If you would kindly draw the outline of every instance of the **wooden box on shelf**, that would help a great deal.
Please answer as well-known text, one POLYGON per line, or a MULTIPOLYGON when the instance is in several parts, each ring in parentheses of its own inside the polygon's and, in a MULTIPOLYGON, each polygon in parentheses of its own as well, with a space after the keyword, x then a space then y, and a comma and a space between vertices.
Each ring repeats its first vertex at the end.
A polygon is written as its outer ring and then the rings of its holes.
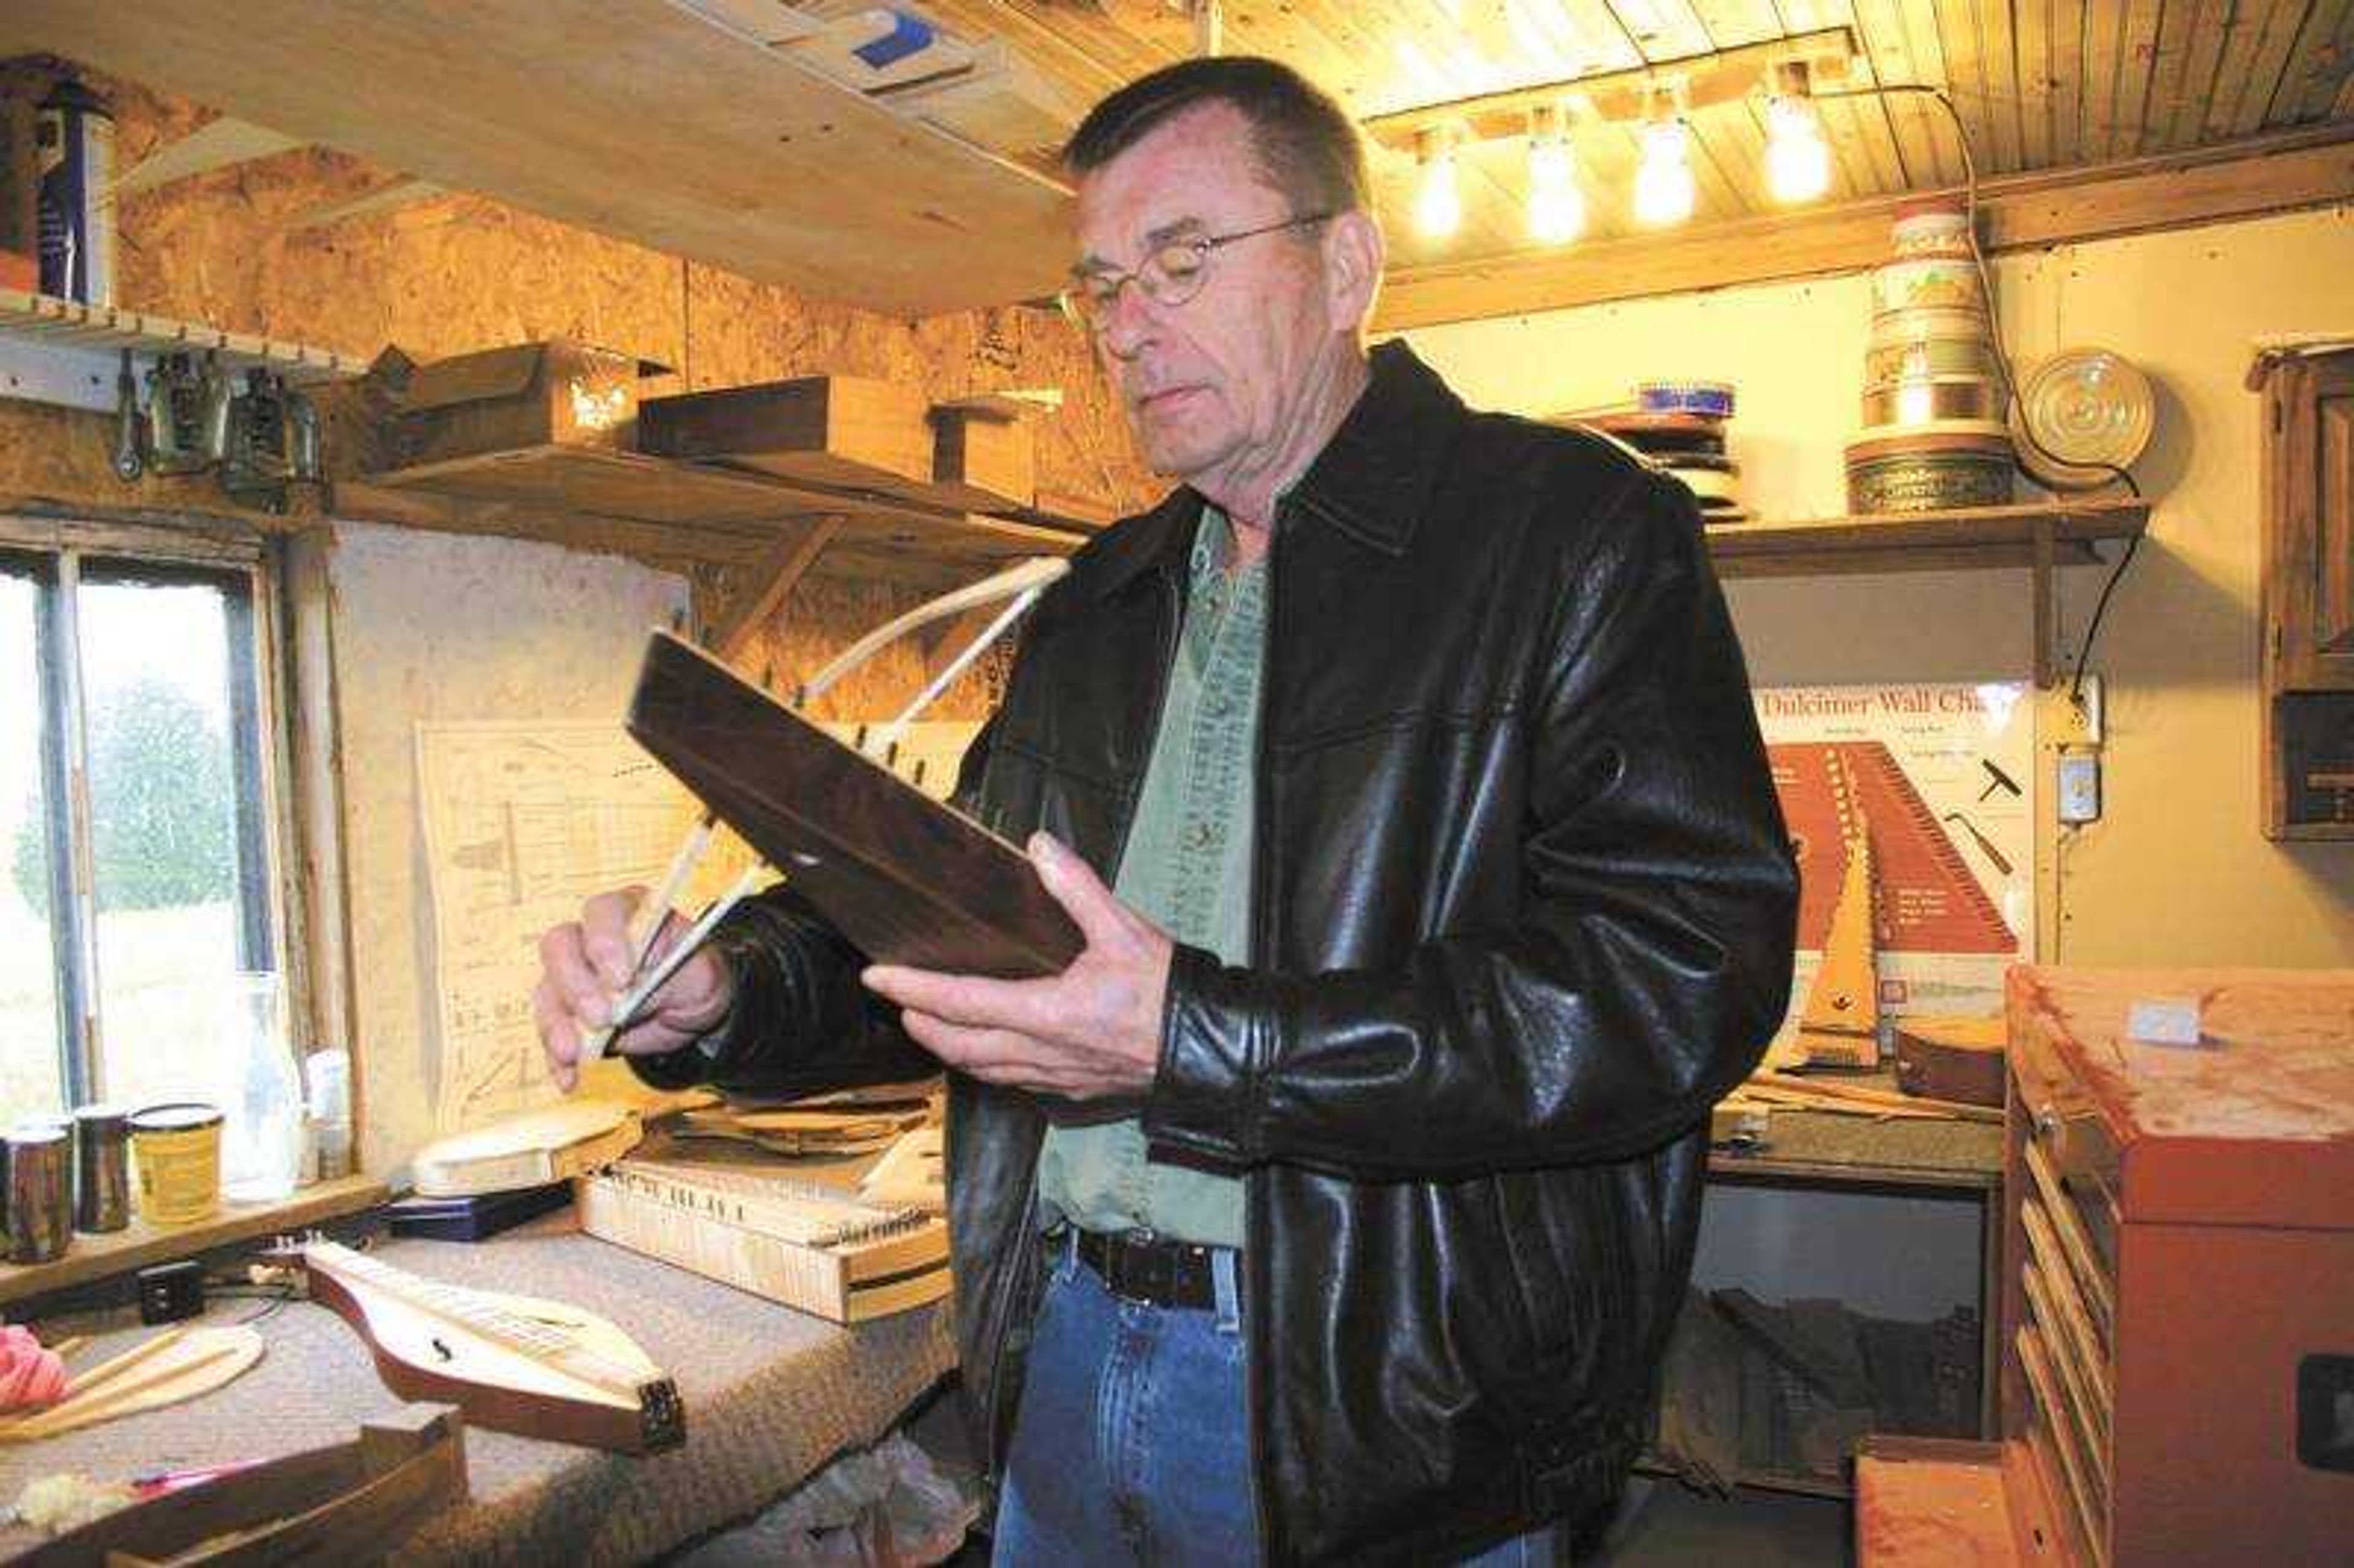
POLYGON ((639 362, 632 357, 561 339, 512 345, 441 359, 417 368, 408 385, 400 422, 400 461, 406 466, 522 448, 553 445, 627 450, 634 444, 639 362))
POLYGON ((934 440, 922 391, 888 381, 845 376, 821 376, 652 399, 640 412, 640 450, 663 457, 712 460, 806 482, 897 494, 923 494, 933 476, 934 440))
POLYGON ((943 403, 930 410, 936 442, 932 474, 938 501, 971 511, 1007 511, 1029 508, 1036 502, 1034 431, 1024 418, 991 408, 943 403))
POLYGON ((2263 730, 2265 832, 2274 839, 2354 839, 2354 345, 2324 353, 2293 354, 2259 362, 2264 397, 2263 730))

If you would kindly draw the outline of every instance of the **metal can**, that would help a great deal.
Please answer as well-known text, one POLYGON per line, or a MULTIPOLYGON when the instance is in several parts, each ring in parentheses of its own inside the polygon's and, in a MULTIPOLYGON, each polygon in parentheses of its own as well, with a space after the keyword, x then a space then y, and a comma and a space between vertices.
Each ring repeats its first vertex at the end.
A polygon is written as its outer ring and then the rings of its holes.
POLYGON ((127 1228, 130 1214, 128 1116, 121 1107, 101 1104, 80 1107, 74 1113, 75 1164, 75 1229, 89 1234, 111 1233, 127 1228))
POLYGON ((38 173, 38 262, 40 292, 98 306, 111 305, 114 296, 113 118, 102 100, 78 81, 60 81, 37 109, 36 144, 38 173))
POLYGON ((46 1262, 65 1255, 72 1234, 72 1209, 68 1132, 64 1125, 48 1120, 17 1124, 7 1132, 10 1228, 9 1262, 19 1264, 46 1262))

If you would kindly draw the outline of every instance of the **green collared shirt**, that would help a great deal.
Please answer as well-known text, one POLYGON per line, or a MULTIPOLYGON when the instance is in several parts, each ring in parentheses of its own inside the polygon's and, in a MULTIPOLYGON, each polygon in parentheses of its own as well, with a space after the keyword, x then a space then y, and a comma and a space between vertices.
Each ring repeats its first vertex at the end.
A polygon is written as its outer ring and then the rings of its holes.
MULTIPOLYGON (((1267 558, 1233 571, 1233 526, 1219 509, 1205 504, 1192 556, 1185 619, 1138 807, 1114 884, 1117 896, 1181 942, 1206 949, 1228 965, 1248 962, 1256 748, 1266 630, 1267 558)), ((1104 1233, 1140 1228, 1203 1245, 1238 1246, 1243 1239, 1242 1181, 1152 1157, 1135 1118, 1093 1126, 1050 1128, 1038 1160, 1044 1215, 1104 1233)))

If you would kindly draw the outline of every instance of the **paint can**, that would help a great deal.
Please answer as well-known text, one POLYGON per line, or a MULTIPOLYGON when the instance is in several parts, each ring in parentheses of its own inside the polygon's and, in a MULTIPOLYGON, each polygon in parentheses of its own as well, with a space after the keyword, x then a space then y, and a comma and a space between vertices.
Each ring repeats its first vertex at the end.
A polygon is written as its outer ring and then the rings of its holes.
POLYGON ((222 1116, 217 1107, 197 1102, 178 1102, 148 1107, 133 1114, 129 1122, 137 1181, 139 1212, 148 1224, 159 1225, 186 1224, 211 1217, 219 1207, 222 1116))

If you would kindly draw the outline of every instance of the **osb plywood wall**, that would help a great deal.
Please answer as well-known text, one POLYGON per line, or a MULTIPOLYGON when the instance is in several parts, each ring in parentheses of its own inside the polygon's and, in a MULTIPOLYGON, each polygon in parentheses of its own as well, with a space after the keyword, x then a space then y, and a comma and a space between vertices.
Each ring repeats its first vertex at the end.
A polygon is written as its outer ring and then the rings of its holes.
MULTIPOLYGON (((1008 387, 1061 387, 1063 409, 1038 423, 1041 494, 1097 499, 1122 512, 1147 504, 1160 487, 1136 462, 1118 410, 1080 336, 1051 311, 1019 306, 912 322, 827 303, 465 195, 449 194, 325 223, 320 215, 403 182, 400 173, 319 149, 300 149, 125 196, 119 208, 117 298, 122 305, 370 357, 392 345, 419 362, 491 345, 567 336, 671 366, 675 374, 646 386, 652 396, 826 372, 884 377, 920 386, 934 401, 1008 387)), ((207 478, 120 483, 106 464, 111 432, 105 418, 0 401, 0 494, 114 506, 231 511, 207 478)), ((782 610, 783 640, 758 657, 789 672, 910 602, 912 590, 831 579, 822 563, 782 610)), ((81 75, 114 110, 118 166, 127 168, 207 121, 207 109, 87 71, 81 75)), ((54 63, 17 62, 0 69, 9 115, 23 118, 57 73, 54 63)), ((891 659, 832 708, 887 697, 921 676, 921 658, 891 659)), ((942 708, 940 716, 974 716, 986 682, 970 680, 942 708)), ((696 584, 706 612, 741 585, 713 573, 696 584)), ((12 167, 8 200, 23 205, 25 170, 12 167)), ((616 175, 661 179, 660 169, 616 175)))

